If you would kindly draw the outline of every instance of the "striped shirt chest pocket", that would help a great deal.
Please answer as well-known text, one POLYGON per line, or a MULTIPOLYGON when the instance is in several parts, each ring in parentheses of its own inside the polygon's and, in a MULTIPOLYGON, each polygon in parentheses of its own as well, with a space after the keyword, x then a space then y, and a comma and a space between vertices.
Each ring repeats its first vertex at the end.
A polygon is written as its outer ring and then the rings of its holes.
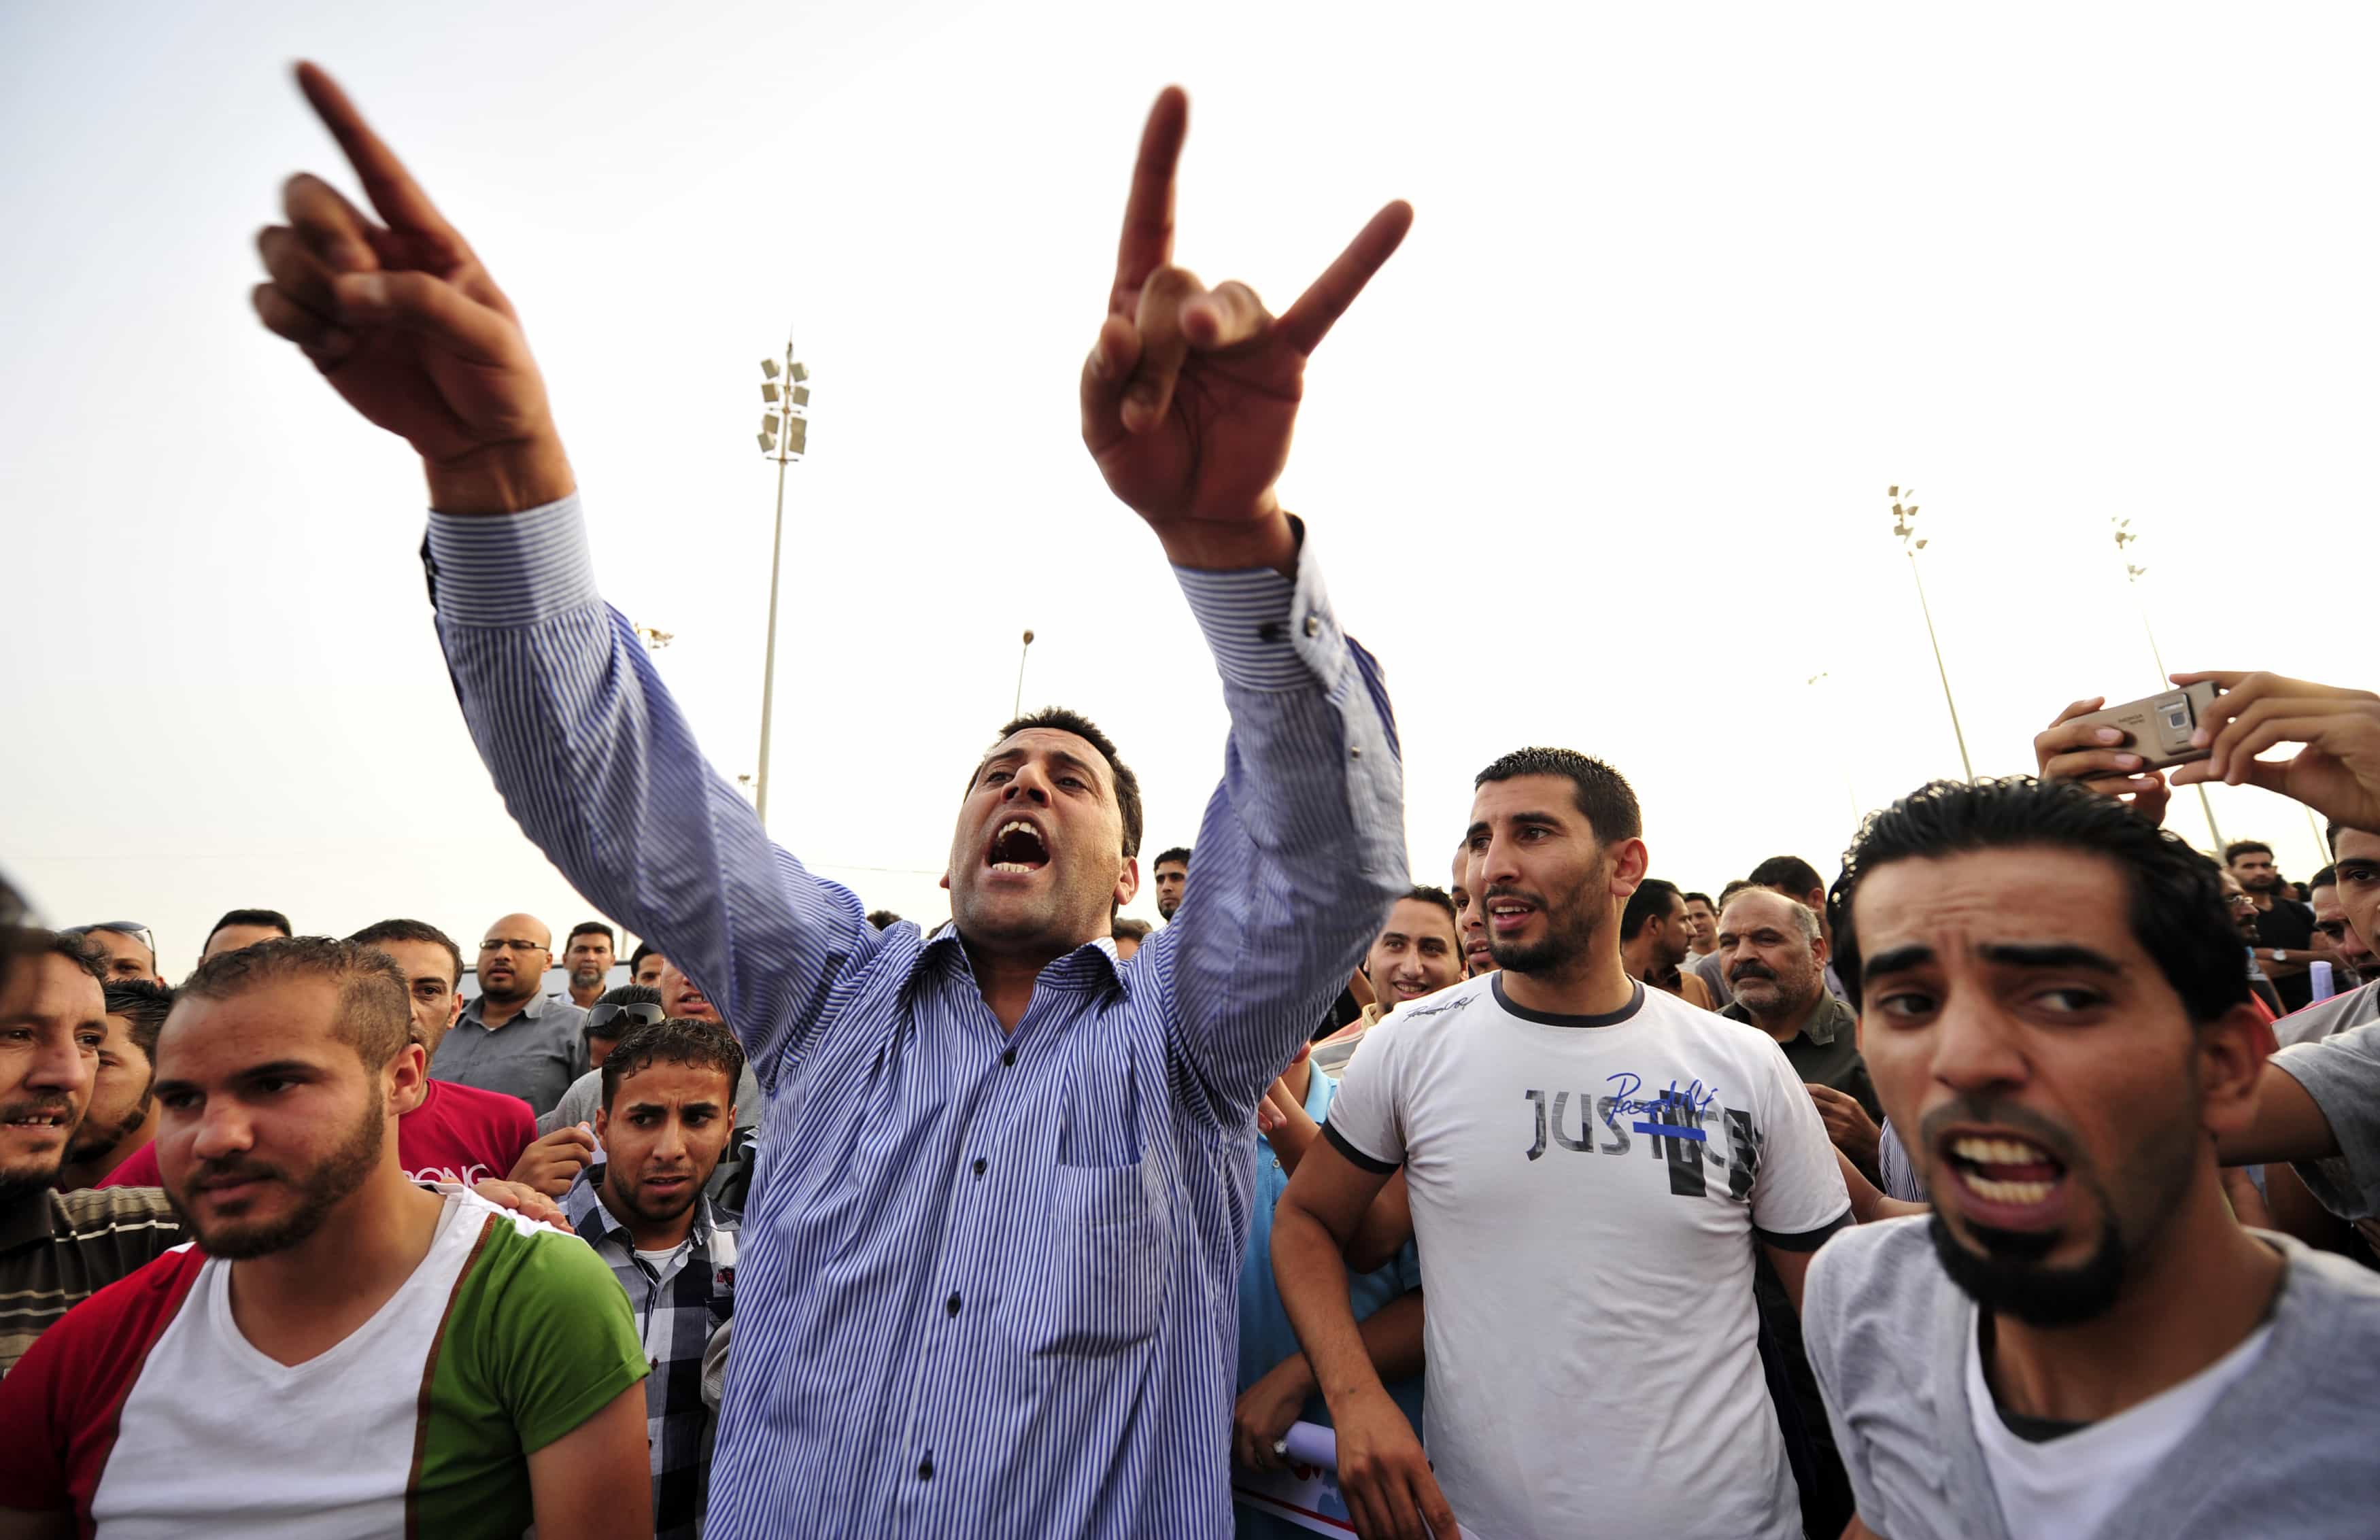
POLYGON ((1050 1172, 1045 1243, 1021 1249, 1013 1260, 1015 1306, 1008 1315, 1021 1350, 1037 1358, 1097 1358, 1125 1352, 1150 1343, 1165 1317, 1172 1287, 1174 1215, 1153 1155, 1128 1166, 1089 1168, 1060 1165, 1050 1172))

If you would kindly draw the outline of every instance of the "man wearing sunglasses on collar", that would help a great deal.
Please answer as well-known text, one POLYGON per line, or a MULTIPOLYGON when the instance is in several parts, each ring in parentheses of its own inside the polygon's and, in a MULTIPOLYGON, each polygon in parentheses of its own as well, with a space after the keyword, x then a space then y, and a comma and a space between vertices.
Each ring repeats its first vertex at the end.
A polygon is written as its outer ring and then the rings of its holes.
MULTIPOLYGON (((516 1178, 557 1198, 567 1190, 577 1170, 601 1153, 592 1123, 603 1103, 600 1059, 597 1067, 576 1080, 554 1109, 538 1119, 539 1140, 531 1154, 543 1150, 571 1164, 516 1178)), ((701 1021, 726 1025, 714 1006, 675 968, 663 960, 659 988, 625 985, 603 995, 589 1015, 589 1049, 594 1051, 598 1020, 622 1033, 667 1019, 701 1021), (621 1013, 615 1021, 605 1013, 621 1013)), ((728 1147, 706 1190, 711 1199, 740 1214, 741 1203, 731 1195, 742 1189, 738 1177, 762 1114, 762 1093, 748 1063, 742 1065, 735 1085, 736 1120, 728 1147)))
POLYGON ((121 920, 98 922, 67 928, 64 933, 82 939, 99 956, 106 974, 106 983, 152 981, 161 987, 170 987, 158 969, 153 934, 149 928, 136 921, 121 920))

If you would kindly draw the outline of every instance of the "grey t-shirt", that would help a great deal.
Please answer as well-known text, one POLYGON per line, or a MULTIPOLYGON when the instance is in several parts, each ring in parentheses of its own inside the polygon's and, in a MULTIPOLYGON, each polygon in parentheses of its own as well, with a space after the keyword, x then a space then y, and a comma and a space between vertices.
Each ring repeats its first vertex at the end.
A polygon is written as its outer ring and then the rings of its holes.
POLYGON ((2380 982, 2374 982, 2314 1003, 2275 1022, 2275 1035, 2282 1047, 2315 1041, 2380 1020, 2380 982))
POLYGON ((2340 1147, 2339 1157, 2298 1164, 2294 1169, 2315 1197, 2338 1217, 2353 1221, 2380 1217, 2380 1023, 2343 1030, 2320 1039, 2286 1048, 2272 1057, 2271 1064, 2297 1079, 2320 1109, 2340 1147))
MULTIPOLYGON (((2273 1336, 2252 1367, 2120 1502, 2093 1540, 2169 1540, 2178 1535, 2369 1538, 2380 1510, 2380 1461, 2372 1456, 2370 1425, 2380 1417, 2380 1277, 2285 1237, 2256 1232, 2283 1255, 2288 1270, 2272 1315, 2273 1336)), ((1868 1224, 1836 1235, 1815 1256, 1806 1279, 1803 1320, 1805 1340, 1864 1522, 1893 1540, 2038 1540, 2010 1534, 1973 1425, 1965 1366, 1977 1325, 1977 1306, 1942 1272, 1923 1217, 1868 1224)))
POLYGON ((429 1070, 432 1077, 519 1097, 540 1115, 552 1109, 575 1078, 588 1067, 582 1030, 588 1013, 567 1000, 540 995, 492 1032, 480 1022, 481 1000, 474 998, 441 1044, 429 1070))

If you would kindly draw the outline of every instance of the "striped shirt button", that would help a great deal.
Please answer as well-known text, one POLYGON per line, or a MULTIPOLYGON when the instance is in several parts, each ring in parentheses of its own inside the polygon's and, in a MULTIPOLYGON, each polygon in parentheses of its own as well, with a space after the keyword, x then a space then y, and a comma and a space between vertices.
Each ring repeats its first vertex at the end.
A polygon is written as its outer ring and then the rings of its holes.
POLYGON ((929 1481, 933 1474, 933 1463, 929 1450, 921 1461, 917 1469, 917 1476, 920 1481, 929 1481))
POLYGON ((1004 1066, 1011 1066, 1014 1064, 1016 1056, 1014 1048, 1004 1051, 1002 1056, 1002 1061, 1004 1066))
POLYGON ((962 1300, 960 1292, 954 1291, 947 1298, 945 1306, 947 1315, 953 1316, 958 1315, 962 1307, 962 1300))
POLYGON ((989 1163, 984 1158, 978 1157, 972 1162, 972 1170, 974 1176, 979 1179, 985 1174, 989 1163))

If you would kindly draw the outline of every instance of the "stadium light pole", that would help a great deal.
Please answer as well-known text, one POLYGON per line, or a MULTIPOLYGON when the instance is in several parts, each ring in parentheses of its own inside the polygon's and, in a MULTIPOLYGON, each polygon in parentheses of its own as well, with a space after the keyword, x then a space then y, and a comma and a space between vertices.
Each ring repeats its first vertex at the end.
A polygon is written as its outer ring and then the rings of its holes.
MULTIPOLYGON (((2140 537, 2130 528, 2131 520, 2110 515, 2115 544, 2124 564, 2128 585, 2155 665, 2157 682, 2161 689, 2168 684, 2168 678, 2138 583, 2149 569, 2130 560, 2128 547, 2140 537)), ((2215 848, 2219 853, 2225 842, 2211 806, 2211 801, 2204 783, 2200 783, 2195 788, 2215 848)), ((2317 837, 2317 850, 2322 847, 2317 837)))
POLYGON ((1966 779, 1973 782, 1974 776, 1938 644, 1916 560, 1916 552, 1926 547, 1927 540, 1914 537, 1914 521, 1919 510, 1917 504, 1900 501, 1906 496, 1913 496, 1913 488, 1889 487, 1888 492, 1894 519, 1893 533, 1900 541, 1908 558, 1953 729, 1966 779))
POLYGON ((1022 685, 1025 678, 1026 661, 1029 657, 1029 649, 1035 639, 1035 633, 1029 628, 1023 631, 1019 669, 1014 697, 1012 711, 1012 720, 1021 716, 1022 685))
POLYGON ((783 500, 787 467, 806 455, 809 374, 806 365, 795 359, 794 344, 789 338, 782 363, 771 358, 761 360, 761 394, 768 406, 757 437, 764 458, 777 463, 777 480, 764 670, 763 698, 757 773, 753 781, 756 811, 765 830, 770 780, 771 748, 782 557, 783 500))

